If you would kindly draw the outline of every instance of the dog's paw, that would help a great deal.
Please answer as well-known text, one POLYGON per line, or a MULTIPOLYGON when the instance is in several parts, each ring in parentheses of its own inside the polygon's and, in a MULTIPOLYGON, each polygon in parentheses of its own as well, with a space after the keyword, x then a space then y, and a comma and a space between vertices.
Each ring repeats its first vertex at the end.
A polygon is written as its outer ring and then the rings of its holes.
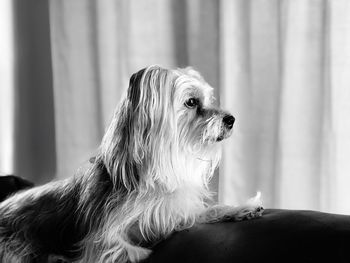
POLYGON ((202 223, 212 223, 226 221, 239 221, 256 218, 261 217, 263 213, 264 209, 260 198, 261 196, 260 192, 253 198, 249 199, 245 205, 235 207, 233 206, 222 205, 218 205, 210 207, 196 218, 197 222, 202 223))
POLYGON ((262 216, 264 209, 262 206, 251 206, 248 205, 244 206, 233 207, 228 211, 226 211, 226 212, 220 221, 238 221, 247 220, 255 218, 258 218, 262 216))
POLYGON ((265 208, 262 207, 261 194, 260 192, 257 192, 256 196, 252 198, 247 201, 246 205, 239 207, 242 209, 238 210, 237 219, 240 220, 251 219, 261 217, 265 208))
POLYGON ((217 218, 213 217, 211 219, 206 221, 210 223, 222 221, 238 221, 247 220, 255 218, 261 217, 265 209, 261 206, 254 206, 246 205, 244 206, 239 206, 226 208, 220 211, 221 216, 215 217, 217 218))
POLYGON ((247 220, 255 218, 258 218, 262 216, 264 209, 262 206, 258 206, 254 207, 242 207, 242 209, 238 211, 235 217, 235 219, 239 221, 243 220, 247 220))

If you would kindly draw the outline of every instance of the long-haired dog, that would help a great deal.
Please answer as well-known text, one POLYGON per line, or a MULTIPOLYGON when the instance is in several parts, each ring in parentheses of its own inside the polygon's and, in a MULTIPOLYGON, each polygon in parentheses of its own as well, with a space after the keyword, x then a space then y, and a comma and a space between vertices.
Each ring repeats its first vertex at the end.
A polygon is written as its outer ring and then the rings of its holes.
POLYGON ((66 180, 54 182, 16 194, 0 204, 0 262, 48 262, 57 255, 70 262, 136 262, 145 258, 150 254, 152 246, 175 231, 190 227, 195 223, 207 223, 225 220, 239 220, 261 216, 263 210, 258 201, 237 207, 207 205, 211 195, 207 185, 220 159, 220 142, 231 135, 234 117, 226 112, 213 106, 213 94, 212 89, 197 71, 190 68, 171 70, 156 66, 150 66, 132 75, 127 93, 117 109, 113 119, 103 138, 98 154, 88 170, 66 180))

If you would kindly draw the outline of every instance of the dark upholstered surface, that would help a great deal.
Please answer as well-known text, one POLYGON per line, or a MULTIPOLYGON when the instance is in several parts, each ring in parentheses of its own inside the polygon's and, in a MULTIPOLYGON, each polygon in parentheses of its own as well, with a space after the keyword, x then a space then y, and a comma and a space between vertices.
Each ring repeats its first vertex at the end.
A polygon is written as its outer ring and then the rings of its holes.
POLYGON ((267 209, 262 218, 239 222, 229 222, 201 225, 197 225, 190 229, 174 234, 167 240, 157 245, 154 252, 147 261, 148 263, 173 262, 191 263, 196 262, 218 262, 222 263, 231 262, 237 263, 244 262, 350 262, 350 216, 346 216, 309 211, 302 211, 267 209))
POLYGON ((4 200, 7 196, 12 194, 20 190, 34 186, 32 185, 34 184, 22 178, 15 176, 11 175, 7 175, 5 176, 0 176, 0 201, 4 200))
MULTIPOLYGON (((350 262, 350 216, 330 214, 312 211, 266 209, 262 218, 238 222, 225 222, 221 223, 196 225, 190 229, 175 233, 171 237, 155 246, 152 254, 146 263, 193 263, 197 262, 210 263, 217 262, 221 263, 279 262, 309 262, 341 262, 350 262)), ((33 185, 29 182, 14 176, 0 176, 0 201, 10 194, 33 185)))

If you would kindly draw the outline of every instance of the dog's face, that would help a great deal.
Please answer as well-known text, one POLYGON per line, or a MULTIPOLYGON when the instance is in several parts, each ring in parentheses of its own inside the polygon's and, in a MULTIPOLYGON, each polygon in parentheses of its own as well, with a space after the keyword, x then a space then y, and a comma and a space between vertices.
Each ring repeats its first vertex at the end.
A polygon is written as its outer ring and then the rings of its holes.
POLYGON ((198 149, 202 150, 230 136, 232 132, 232 127, 235 120, 233 116, 219 109, 213 105, 215 99, 213 96, 213 89, 205 81, 198 72, 190 68, 175 70, 174 73, 176 75, 173 87, 171 88, 175 89, 175 96, 174 100, 175 106, 175 110, 177 114, 177 125, 179 137, 183 139, 182 145, 185 149, 188 145, 194 153, 198 149))
POLYGON ((106 166, 110 173, 129 174, 138 174, 132 185, 142 180, 152 183, 159 181, 167 185, 176 185, 192 177, 193 169, 200 170, 198 177, 210 176, 217 165, 220 158, 220 142, 231 135, 234 117, 227 113, 213 106, 214 98, 212 89, 204 80, 199 73, 190 68, 173 70, 164 69, 158 66, 151 66, 132 75, 126 97, 120 106, 104 138, 102 146, 106 166))

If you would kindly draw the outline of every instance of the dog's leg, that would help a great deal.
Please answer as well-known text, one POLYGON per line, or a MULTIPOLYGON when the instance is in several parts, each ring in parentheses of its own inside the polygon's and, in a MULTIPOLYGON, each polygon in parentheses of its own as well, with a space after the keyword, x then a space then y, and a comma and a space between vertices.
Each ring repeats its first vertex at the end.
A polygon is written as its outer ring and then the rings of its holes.
POLYGON ((247 205, 235 207, 231 206, 220 205, 216 205, 207 209, 204 213, 200 214, 197 218, 197 223, 211 223, 223 221, 238 221, 260 217, 261 217, 264 209, 260 206, 251 206, 247 205))
POLYGON ((197 223, 211 223, 223 221, 238 221, 260 217, 261 217, 264 210, 261 204, 260 197, 260 193, 258 193, 257 196, 249 200, 246 205, 238 206, 237 207, 225 205, 217 205, 210 207, 197 217, 197 223))

